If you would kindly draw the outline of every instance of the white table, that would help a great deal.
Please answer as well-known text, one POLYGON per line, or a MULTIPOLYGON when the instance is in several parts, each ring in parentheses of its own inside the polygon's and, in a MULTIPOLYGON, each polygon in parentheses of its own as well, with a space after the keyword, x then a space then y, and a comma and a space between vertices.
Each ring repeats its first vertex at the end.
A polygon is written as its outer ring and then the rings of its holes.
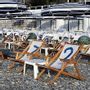
POLYGON ((49 47, 42 47, 40 52, 41 52, 42 55, 42 50, 44 50, 44 55, 47 56, 48 54, 48 50, 53 50, 53 48, 49 47))
MULTIPOLYGON (((32 65, 34 70, 34 79, 36 79, 39 72, 38 65, 36 64, 45 65, 46 61, 47 60, 38 59, 34 59, 32 60, 25 60, 24 63, 24 68, 23 75, 25 75, 26 69, 26 65, 29 64, 27 65, 32 65)), ((51 50, 49 49, 53 50, 53 48, 49 47, 43 47, 42 46, 41 51, 42 49, 45 50, 45 53, 44 53, 46 57, 48 54, 48 50, 51 50)), ((42 54, 42 53, 41 52, 41 54, 42 54)))
POLYGON ((27 63, 28 65, 32 65, 34 69, 34 79, 36 79, 39 72, 38 65, 36 64, 44 65, 45 64, 45 60, 38 59, 35 59, 31 60, 26 60, 24 63, 24 69, 23 74, 25 77, 26 67, 27 63))
POLYGON ((5 49, 7 44, 9 46, 6 48, 11 49, 11 44, 12 46, 13 42, 7 41, 3 42, 6 44, 5 47, 5 49))

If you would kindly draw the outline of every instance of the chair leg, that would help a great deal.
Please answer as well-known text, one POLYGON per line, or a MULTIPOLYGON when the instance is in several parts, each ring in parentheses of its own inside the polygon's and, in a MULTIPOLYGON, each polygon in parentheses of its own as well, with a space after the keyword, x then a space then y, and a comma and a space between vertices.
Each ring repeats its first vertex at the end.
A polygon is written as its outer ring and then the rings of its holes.
POLYGON ((8 69, 10 69, 14 68, 14 67, 16 63, 14 62, 13 62, 8 65, 8 69))
POLYGON ((36 79, 37 80, 42 76, 45 71, 45 69, 43 69, 39 74, 36 79))
POLYGON ((0 52, 0 55, 3 60, 4 58, 4 56, 2 52, 0 52))
POLYGON ((80 80, 84 80, 85 79, 81 76, 80 71, 77 67, 77 64, 74 64, 74 67, 75 69, 73 73, 71 72, 72 73, 63 71, 62 74, 64 74, 64 75, 72 77, 80 80))
POLYGON ((81 76, 80 71, 77 67, 77 65, 75 63, 74 66, 77 74, 76 78, 82 80, 85 78, 81 76))
POLYGON ((59 77, 62 73, 62 71, 58 72, 55 76, 53 80, 49 81, 49 84, 53 84, 59 77))
POLYGON ((49 84, 55 83, 53 82, 56 81, 63 72, 65 68, 67 65, 67 63, 64 63, 61 68, 61 69, 55 76, 53 80, 49 81, 49 84))

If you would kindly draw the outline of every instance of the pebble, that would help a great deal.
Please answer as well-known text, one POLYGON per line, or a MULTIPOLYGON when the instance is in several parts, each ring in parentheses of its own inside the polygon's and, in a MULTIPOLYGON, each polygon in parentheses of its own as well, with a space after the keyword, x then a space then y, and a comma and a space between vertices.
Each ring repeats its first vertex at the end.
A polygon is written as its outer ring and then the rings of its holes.
MULTIPOLYGON (((17 72, 16 69, 18 67, 13 68, 12 70, 8 70, 7 67, 7 65, 11 62, 9 61, 10 62, 2 60, 0 61, 0 65, 3 65, 0 68, 0 90, 90 90, 90 71, 89 73, 90 69, 90 65, 89 65, 85 63, 79 65, 81 66, 79 66, 81 70, 82 74, 83 72, 86 77, 86 80, 82 81, 77 80, 70 77, 62 76, 52 85, 49 85, 46 83, 49 78, 44 78, 48 75, 47 74, 43 74, 45 75, 39 79, 41 80, 34 80, 33 77, 33 70, 30 71, 29 67, 28 69, 25 76, 23 76, 22 72, 17 72), (32 74, 32 75, 30 74, 31 72, 32 74)), ((51 77, 53 76, 52 74, 51 77)))

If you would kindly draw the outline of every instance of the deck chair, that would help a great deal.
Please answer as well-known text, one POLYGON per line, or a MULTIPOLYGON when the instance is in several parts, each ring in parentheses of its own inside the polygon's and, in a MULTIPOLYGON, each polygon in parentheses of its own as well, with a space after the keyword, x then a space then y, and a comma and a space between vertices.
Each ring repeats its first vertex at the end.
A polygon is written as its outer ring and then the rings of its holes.
POLYGON ((13 50, 24 49, 26 48, 24 47, 27 47, 29 43, 28 41, 19 41, 17 42, 13 42, 13 46, 14 46, 13 50))
POLYGON ((90 56, 90 45, 86 47, 83 54, 84 55, 90 56))
POLYGON ((90 56, 90 45, 85 45, 83 48, 82 53, 81 51, 82 58, 89 58, 90 56))
POLYGON ((26 49, 22 51, 24 52, 17 52, 16 57, 16 61, 24 62, 25 60, 29 60, 30 58, 30 56, 31 54, 37 56, 39 55, 38 51, 39 51, 43 44, 43 41, 33 41, 29 44, 31 45, 29 45, 25 48, 26 49))
MULTIPOLYGON (((35 57, 33 54, 33 56, 31 55, 29 56, 33 58, 30 58, 26 60, 25 60, 24 64, 24 68, 23 75, 25 75, 26 67, 26 65, 30 65, 33 66, 34 71, 33 69, 34 74, 32 75, 34 75, 34 79, 36 79, 39 71, 38 65, 36 64, 45 65, 45 63, 47 63, 48 56, 53 57, 51 56, 55 56, 54 55, 57 51, 58 47, 56 50, 56 48, 44 47, 46 46, 42 47, 43 48, 41 49, 46 48, 45 52, 43 53, 47 52, 48 53, 43 55, 42 49, 41 51, 40 49, 40 57, 35 57)), ((60 47, 61 47, 60 43, 59 46, 60 47)), ((61 50, 60 49, 60 51, 61 51, 61 50)), ((24 59, 25 59, 25 58, 24 57, 24 59)))
POLYGON ((1 50, 0 52, 0 58, 3 59, 5 58, 1 50))
POLYGON ((38 66, 43 68, 45 69, 42 69, 40 73, 38 75, 36 79, 39 79, 45 71, 47 69, 49 69, 57 72, 57 73, 54 78, 54 79, 49 82, 52 83, 58 79, 60 75, 64 74, 64 75, 73 77, 74 78, 82 80, 83 78, 80 73, 80 71, 77 66, 78 66, 78 64, 77 60, 74 59, 78 56, 78 55, 80 51, 82 48, 82 46, 76 45, 66 44, 62 49, 62 51, 59 50, 54 57, 49 59, 47 63, 44 65, 42 65, 38 64, 38 66), (64 71, 70 66, 74 67, 73 68, 73 72, 64 71))
MULTIPOLYGON (((38 51, 39 51, 43 44, 43 41, 33 41, 21 52, 16 52, 16 60, 15 58, 14 62, 24 63, 25 60, 30 60, 30 57, 28 56, 33 55, 34 55, 38 57, 39 55, 38 51)), ((11 68, 13 67, 13 64, 12 64, 8 67, 11 68)))
POLYGON ((89 47, 85 54, 85 55, 90 56, 90 47, 89 47))

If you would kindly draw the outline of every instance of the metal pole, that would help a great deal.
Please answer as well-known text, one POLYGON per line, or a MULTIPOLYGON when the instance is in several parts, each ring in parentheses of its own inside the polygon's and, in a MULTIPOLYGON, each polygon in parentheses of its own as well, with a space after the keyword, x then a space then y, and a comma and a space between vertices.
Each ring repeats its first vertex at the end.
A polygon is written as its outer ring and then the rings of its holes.
POLYGON ((23 0, 22 1, 25 5, 25 0, 23 0))
POLYGON ((69 17, 68 20, 68 33, 69 31, 69 27, 70 29, 69 24, 69 17))
POLYGON ((69 3, 69 0, 66 1, 69 3))
POLYGON ((84 1, 86 5, 86 1, 88 0, 84 0, 84 1))

